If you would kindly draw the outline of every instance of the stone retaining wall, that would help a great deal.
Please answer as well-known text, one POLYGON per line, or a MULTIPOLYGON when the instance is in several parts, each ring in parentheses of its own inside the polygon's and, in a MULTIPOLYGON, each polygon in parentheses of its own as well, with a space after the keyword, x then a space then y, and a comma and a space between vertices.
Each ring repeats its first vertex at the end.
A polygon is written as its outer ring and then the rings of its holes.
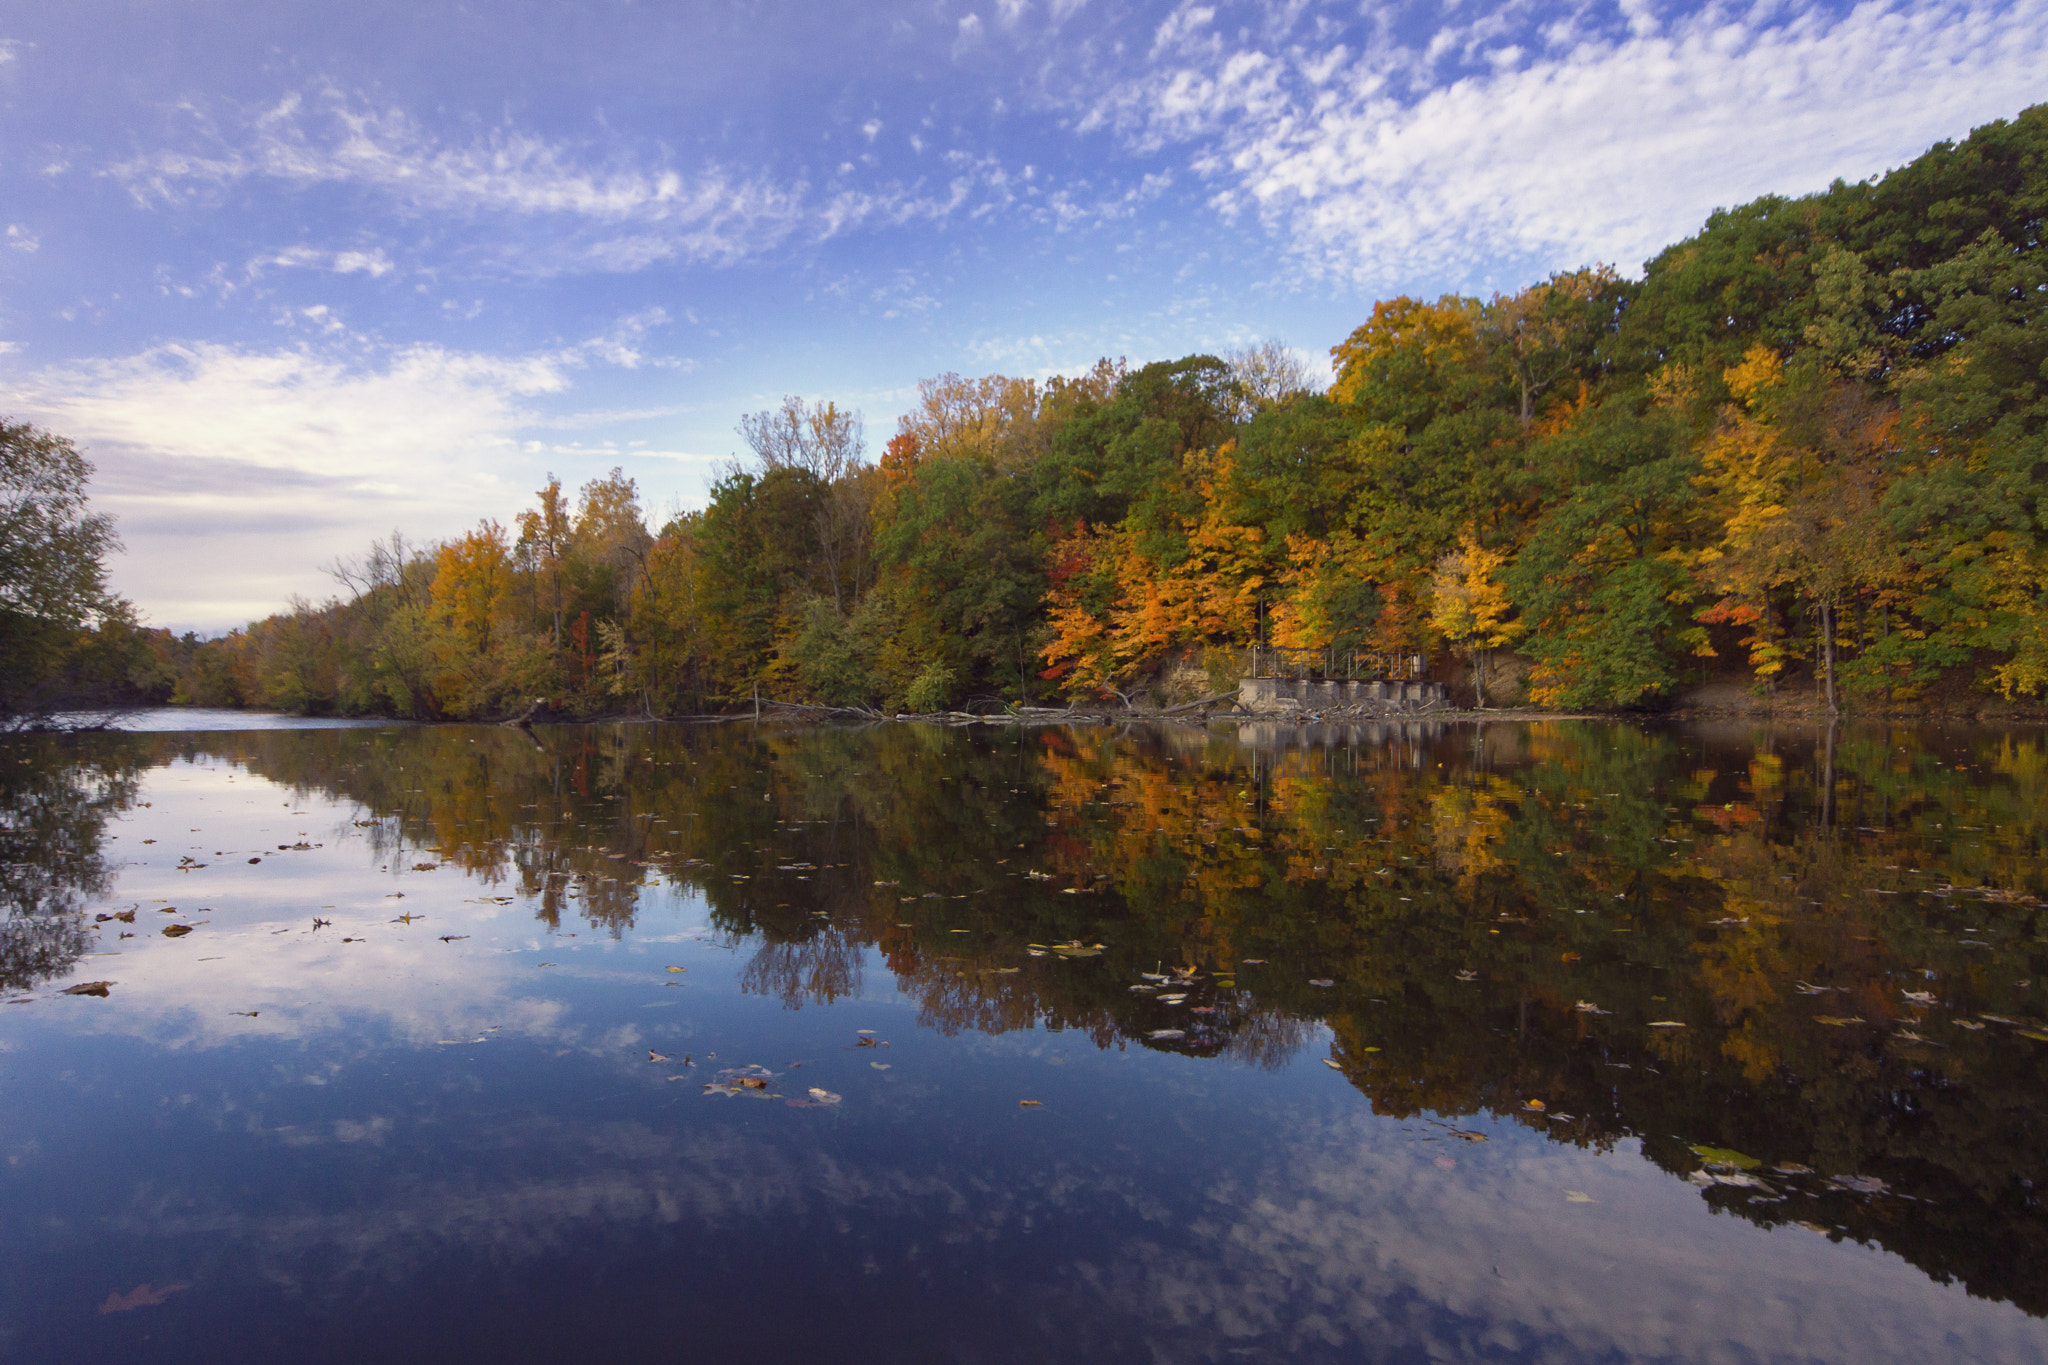
POLYGON ((1272 712, 1333 709, 1338 707, 1383 706, 1390 710, 1413 709, 1434 702, 1442 705, 1446 699, 1445 684, 1433 682, 1347 681, 1274 678, 1246 678, 1240 680, 1238 705, 1251 712, 1272 712))

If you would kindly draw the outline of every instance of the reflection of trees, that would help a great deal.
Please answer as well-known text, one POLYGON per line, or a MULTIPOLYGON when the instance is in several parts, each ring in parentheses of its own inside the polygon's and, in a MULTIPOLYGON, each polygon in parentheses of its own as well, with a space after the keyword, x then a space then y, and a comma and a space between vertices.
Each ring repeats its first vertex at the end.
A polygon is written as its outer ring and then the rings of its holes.
POLYGON ((94 943, 81 911, 88 903, 107 894, 112 878, 102 850, 106 820, 134 799, 138 769, 136 744, 118 736, 64 737, 13 738, 0 748, 0 912, 0 990, 23 990, 66 973, 94 943))
POLYGON ((939 1031, 1059 1027, 1094 1039, 1277 1066, 1326 1024, 1337 1064, 1379 1112, 1505 1115, 1563 1141, 1602 1146, 1631 1135, 1676 1175, 1698 1172, 1697 1147, 1729 1149, 1761 1162, 1760 1186, 1716 1185, 1702 1196, 1764 1225, 1800 1218, 1873 1240, 1982 1292, 2048 1312, 2048 1248, 2036 1202, 2048 1066, 2043 938, 2048 760, 2038 739, 1945 741, 1880 730, 1808 738, 1737 729, 1648 732, 1619 725, 1534 724, 1507 730, 1402 732, 1378 747, 1257 750, 1201 733, 846 731, 592 727, 517 733, 462 729, 203 737, 271 778, 359 801, 381 863, 397 872, 419 861, 531 895, 550 925, 570 914, 618 933, 633 923, 647 877, 701 892, 716 927, 760 942, 743 984, 793 1005, 852 993, 871 947, 939 1031), (1131 987, 1143 972, 1184 971, 1177 1007, 1131 987), (1103 944, 1101 955, 1065 958, 1043 945, 1103 944))
POLYGON ((741 974, 741 989, 747 993, 776 996, 792 1009, 806 1002, 827 1003, 859 993, 865 944, 834 927, 797 940, 763 939, 741 974))

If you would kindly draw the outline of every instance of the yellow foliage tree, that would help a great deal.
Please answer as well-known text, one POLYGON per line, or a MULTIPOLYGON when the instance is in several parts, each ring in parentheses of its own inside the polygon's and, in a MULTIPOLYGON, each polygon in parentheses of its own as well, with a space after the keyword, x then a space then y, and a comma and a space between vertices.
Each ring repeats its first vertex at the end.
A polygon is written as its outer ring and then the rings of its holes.
POLYGON ((1519 623, 1507 620, 1514 607, 1498 575, 1508 558, 1507 553, 1486 549, 1469 530, 1461 535, 1458 548, 1438 558, 1432 577, 1430 623, 1449 643, 1468 652, 1472 660, 1478 704, 1484 708, 1490 651, 1510 643, 1524 630, 1519 623))

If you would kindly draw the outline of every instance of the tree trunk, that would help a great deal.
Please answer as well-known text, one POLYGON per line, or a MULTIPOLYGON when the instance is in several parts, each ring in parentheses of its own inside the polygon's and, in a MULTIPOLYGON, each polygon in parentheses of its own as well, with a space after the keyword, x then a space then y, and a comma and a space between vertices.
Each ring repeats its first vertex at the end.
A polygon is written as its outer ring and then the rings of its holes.
POLYGON ((1824 638, 1825 681, 1827 706, 1830 717, 1839 715, 1835 682, 1835 646, 1834 607, 1831 599, 1823 599, 1821 606, 1821 618, 1824 638))

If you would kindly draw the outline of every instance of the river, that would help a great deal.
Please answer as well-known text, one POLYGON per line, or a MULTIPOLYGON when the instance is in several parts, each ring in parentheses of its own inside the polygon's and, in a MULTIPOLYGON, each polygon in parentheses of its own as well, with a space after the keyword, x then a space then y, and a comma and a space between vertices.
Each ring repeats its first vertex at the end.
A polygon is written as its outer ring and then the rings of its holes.
POLYGON ((2048 1359, 2048 940, 2048 743, 2029 731, 1421 722, 1344 730, 671 726, 188 729, 0 738, 0 1356, 24 1361, 506 1359, 1831 1361, 2048 1359))

